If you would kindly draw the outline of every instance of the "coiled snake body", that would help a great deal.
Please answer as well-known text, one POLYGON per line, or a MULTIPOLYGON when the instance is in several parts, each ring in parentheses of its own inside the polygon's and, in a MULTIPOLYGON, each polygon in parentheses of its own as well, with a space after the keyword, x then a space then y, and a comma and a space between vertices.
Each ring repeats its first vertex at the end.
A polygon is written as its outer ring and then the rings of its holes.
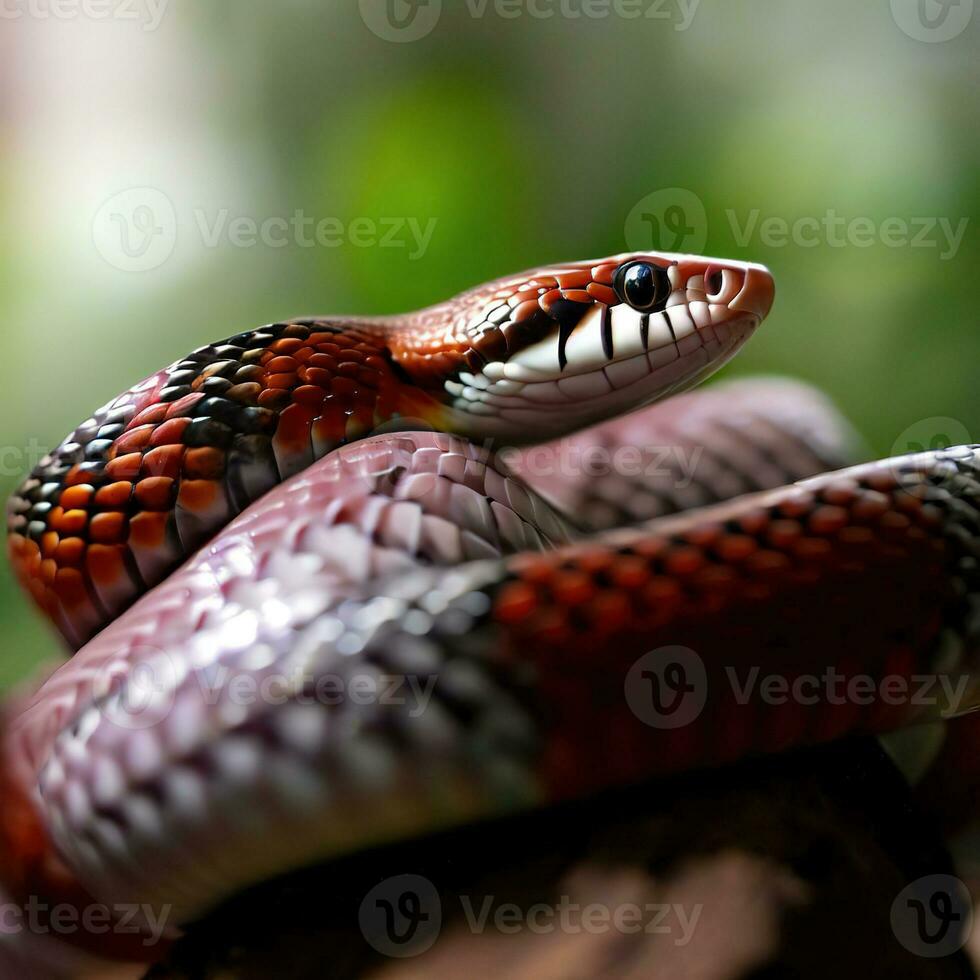
POLYGON ((204 347, 124 393, 80 426, 25 482, 9 504, 9 555, 29 592, 78 653, 8 709, 3 746, 0 869, 9 892, 171 908, 176 924, 191 920, 243 886, 320 858, 691 767, 859 731, 880 731, 975 704, 978 456, 970 446, 835 470, 847 461, 848 435, 829 408, 789 384, 743 382, 684 396, 533 453, 510 453, 511 473, 487 448, 542 441, 681 392, 728 361, 770 310, 773 280, 762 266, 654 253, 572 264, 506 278, 409 317, 290 320, 204 347), (564 454, 588 444, 634 450, 644 466, 593 478, 562 470, 564 454), (954 703, 883 697, 877 681, 940 673, 964 677, 954 703), (778 697, 751 679, 777 677, 788 690, 828 675, 869 684, 873 697, 778 697), (708 452, 683 479, 673 457, 650 469, 649 447, 686 445, 708 452))

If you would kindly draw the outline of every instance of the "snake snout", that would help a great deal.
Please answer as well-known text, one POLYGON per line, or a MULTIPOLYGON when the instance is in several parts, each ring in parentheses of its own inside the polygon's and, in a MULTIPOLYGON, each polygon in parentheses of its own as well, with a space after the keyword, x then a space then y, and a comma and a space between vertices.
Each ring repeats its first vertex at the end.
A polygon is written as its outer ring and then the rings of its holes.
MULTIPOLYGON (((747 265, 743 270, 727 268, 721 271, 721 289, 718 297, 709 292, 708 297, 709 302, 726 302, 731 310, 753 314, 761 321, 766 318, 773 304, 775 289, 773 277, 765 267, 757 265, 747 265)), ((709 290, 713 284, 710 279, 710 271, 704 278, 709 290)))

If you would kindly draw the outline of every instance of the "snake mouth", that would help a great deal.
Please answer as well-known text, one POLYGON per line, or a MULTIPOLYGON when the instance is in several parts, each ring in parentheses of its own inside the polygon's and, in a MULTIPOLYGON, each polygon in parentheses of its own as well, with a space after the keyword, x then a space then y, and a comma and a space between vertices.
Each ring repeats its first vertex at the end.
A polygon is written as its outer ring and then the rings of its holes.
POLYGON ((616 264, 606 275, 614 285, 569 289, 544 305, 552 320, 548 331, 511 350, 506 358, 488 362, 479 373, 464 373, 446 385, 456 412, 473 417, 473 429, 519 437, 515 427, 533 425, 553 434, 580 426, 613 411, 631 410, 687 388, 726 363, 767 315, 774 299, 773 277, 763 266, 695 256, 617 255, 616 264))

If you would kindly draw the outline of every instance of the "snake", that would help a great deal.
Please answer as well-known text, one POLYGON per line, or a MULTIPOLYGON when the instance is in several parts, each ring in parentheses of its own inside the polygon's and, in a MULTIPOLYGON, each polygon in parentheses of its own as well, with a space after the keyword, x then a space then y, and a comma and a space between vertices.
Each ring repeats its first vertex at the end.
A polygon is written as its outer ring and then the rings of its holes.
MULTIPOLYGON (((22 585, 73 655, 5 703, 0 728, 0 893, 20 901, 167 909, 171 936, 244 888, 313 863, 678 772, 862 732, 882 732, 975 708, 980 600, 980 447, 961 446, 857 463, 854 433, 821 396, 793 381, 739 380, 688 391, 734 357, 771 310, 775 281, 761 264, 653 251, 543 267, 494 281, 408 315, 296 318, 203 346, 112 399, 41 460, 8 502, 8 556, 22 585), (900 686, 920 677, 963 679, 954 698, 885 697, 885 681, 900 686), (775 696, 828 675, 871 696, 775 696)), ((120 959, 151 959, 145 937, 88 935, 83 930, 66 941, 120 959)))

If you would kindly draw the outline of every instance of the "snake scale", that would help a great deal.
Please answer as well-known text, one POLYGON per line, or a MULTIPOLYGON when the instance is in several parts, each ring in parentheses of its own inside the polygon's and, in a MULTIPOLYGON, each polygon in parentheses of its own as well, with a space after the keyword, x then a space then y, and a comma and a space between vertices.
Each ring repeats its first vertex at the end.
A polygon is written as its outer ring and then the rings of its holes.
MULTIPOLYGON (((776 381, 737 382, 681 394, 731 359, 769 312, 774 292, 770 273, 756 264, 664 253, 627 255, 526 271, 404 317, 300 319, 274 324, 202 347, 122 394, 81 424, 24 482, 8 504, 9 556, 27 591, 76 653, 32 690, 14 696, 5 708, 0 775, 0 880, 5 894, 74 903, 139 904, 172 910, 172 926, 192 921, 241 888, 320 859, 674 772, 860 731, 881 732, 976 704, 980 449, 962 447, 852 466, 853 436, 828 404, 802 386, 776 381), (792 682, 826 674, 875 681, 941 674, 965 679, 955 703, 884 697, 798 700, 746 695, 739 677, 753 670, 792 682), (643 709, 693 692, 702 699, 684 724, 660 724, 643 709), (599 475, 568 464, 598 445, 612 463, 599 475), (655 658, 677 649, 685 674, 655 658)), ((78 935, 72 941, 126 958, 148 955, 144 944, 78 935)))

